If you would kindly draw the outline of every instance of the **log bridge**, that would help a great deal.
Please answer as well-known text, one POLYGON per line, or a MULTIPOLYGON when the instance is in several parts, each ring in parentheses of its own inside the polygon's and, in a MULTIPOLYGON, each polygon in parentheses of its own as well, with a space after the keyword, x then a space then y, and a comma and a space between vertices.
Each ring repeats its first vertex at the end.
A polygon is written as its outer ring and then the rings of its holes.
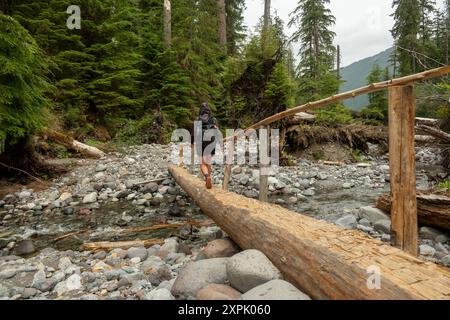
POLYGON ((392 247, 359 231, 343 229, 334 225, 304 216, 268 202, 268 184, 266 175, 260 175, 260 201, 228 192, 228 181, 231 175, 231 165, 226 165, 222 189, 205 190, 203 181, 194 177, 180 166, 170 165, 169 171, 177 182, 205 213, 211 218, 243 249, 253 248, 262 251, 280 270, 285 278, 314 299, 374 300, 385 299, 450 299, 450 269, 418 259, 418 227, 414 147, 415 106, 414 91, 414 82, 450 74, 450 65, 405 77, 374 84, 290 109, 261 121, 245 130, 241 135, 252 129, 267 128, 274 122, 301 112, 326 106, 341 100, 384 89, 389 89, 389 145, 391 180, 391 193, 392 247))

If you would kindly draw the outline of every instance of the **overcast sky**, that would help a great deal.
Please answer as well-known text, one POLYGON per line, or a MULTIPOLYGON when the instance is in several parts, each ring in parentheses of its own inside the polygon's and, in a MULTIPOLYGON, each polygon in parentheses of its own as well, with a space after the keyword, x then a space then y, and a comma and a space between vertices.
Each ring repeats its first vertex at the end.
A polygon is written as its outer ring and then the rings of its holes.
MULTIPOLYGON (((391 7, 393 0, 331 0, 330 8, 333 14, 336 18, 336 24, 332 29, 336 33, 335 44, 340 44, 342 53, 343 66, 345 66, 359 60, 376 54, 392 46, 393 40, 390 31, 394 23, 392 17, 390 16, 393 11, 391 7)), ((252 31, 263 14, 264 8, 264 0, 246 0, 247 9, 245 13, 245 20, 248 27, 252 31)), ((289 14, 296 6, 297 0, 272 0, 272 12, 276 12, 284 21, 286 25, 289 19, 289 14)), ((292 30, 287 30, 288 35, 292 34, 292 30)))

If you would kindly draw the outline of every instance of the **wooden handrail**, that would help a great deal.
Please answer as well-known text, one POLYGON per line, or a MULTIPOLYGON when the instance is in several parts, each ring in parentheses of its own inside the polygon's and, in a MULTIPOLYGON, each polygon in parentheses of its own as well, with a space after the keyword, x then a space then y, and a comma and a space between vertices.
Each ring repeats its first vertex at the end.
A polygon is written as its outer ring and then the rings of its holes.
POLYGON ((328 97, 314 102, 310 102, 287 110, 269 117, 255 124, 235 135, 225 138, 224 142, 230 139, 239 137, 249 130, 255 130, 273 123, 280 120, 298 113, 327 106, 338 101, 354 98, 358 96, 386 89, 392 86, 396 86, 405 85, 413 82, 425 80, 442 76, 450 73, 450 66, 445 66, 420 73, 377 83, 373 83, 363 87, 328 97))

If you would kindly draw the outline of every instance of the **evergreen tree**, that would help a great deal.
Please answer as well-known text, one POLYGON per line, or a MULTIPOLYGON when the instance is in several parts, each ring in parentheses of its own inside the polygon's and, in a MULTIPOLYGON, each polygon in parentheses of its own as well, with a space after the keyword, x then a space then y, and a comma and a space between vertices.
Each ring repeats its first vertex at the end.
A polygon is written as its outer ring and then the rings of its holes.
POLYGON ((16 21, 12 17, 0 14, 0 141, 1 145, 0 152, 0 160, 14 166, 30 171, 36 163, 33 164, 32 154, 29 142, 31 136, 43 126, 45 117, 45 110, 49 104, 45 94, 51 88, 45 75, 48 64, 34 40, 27 31, 16 21))
MULTIPOLYGON (((369 106, 361 111, 362 116, 367 119, 369 123, 374 124, 387 123, 388 117, 388 94, 386 90, 381 90, 369 94, 369 106)), ((367 83, 369 84, 376 83, 389 80, 389 72, 388 68, 384 69, 380 68, 376 63, 367 78, 367 83)))
POLYGON ((330 30, 331 26, 335 24, 335 19, 326 5, 331 1, 328 0, 300 0, 296 8, 291 14, 292 17, 288 26, 297 26, 297 30, 293 34, 292 41, 299 41, 301 45, 300 54, 300 62, 297 68, 297 74, 299 81, 298 99, 300 103, 312 101, 328 96, 337 92, 339 88, 339 81, 333 72, 334 66, 335 47, 333 46, 334 32, 330 30))
POLYGON ((238 53, 243 41, 245 38, 245 33, 246 29, 244 25, 244 20, 245 0, 226 0, 227 31, 227 35, 228 55, 234 55, 238 53))
POLYGON ((285 110, 293 105, 293 82, 289 75, 287 67, 287 51, 283 45, 285 37, 282 20, 275 16, 273 26, 266 31, 261 20, 258 29, 259 33, 251 38, 242 55, 229 58, 226 63, 223 81, 224 85, 227 90, 227 97, 226 104, 218 111, 225 123, 235 128, 243 128, 269 116, 285 110))
POLYGON ((397 47, 397 51, 396 53, 399 65, 399 74, 403 76, 415 73, 419 70, 417 61, 412 52, 419 52, 419 42, 418 35, 420 31, 421 12, 421 8, 419 0, 393 0, 393 7, 395 7, 395 11, 393 15, 395 22, 394 26, 391 32, 397 47))

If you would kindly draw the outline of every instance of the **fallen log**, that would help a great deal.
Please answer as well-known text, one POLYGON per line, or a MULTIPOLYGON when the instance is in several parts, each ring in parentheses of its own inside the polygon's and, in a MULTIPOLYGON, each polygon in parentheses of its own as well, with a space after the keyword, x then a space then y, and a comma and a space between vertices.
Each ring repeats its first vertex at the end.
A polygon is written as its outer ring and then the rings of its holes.
POLYGON ((431 127, 424 125, 420 125, 416 126, 416 129, 421 131, 440 140, 445 143, 450 143, 450 134, 447 133, 436 128, 431 127))
POLYGON ((168 169, 179 184, 206 214, 210 217, 243 249, 253 248, 262 251, 280 270, 286 279, 315 299, 450 299, 450 270, 430 262, 424 262, 398 249, 378 241, 359 231, 343 229, 331 224, 304 216, 273 204, 264 203, 216 188, 206 190, 201 180, 190 175, 186 170, 172 165, 168 169), (368 289, 373 268, 379 268, 382 283, 379 289, 368 289))
POLYGON ((438 127, 439 125, 440 120, 439 119, 427 118, 417 117, 415 118, 417 126, 418 125, 424 125, 434 127, 438 127))
MULTIPOLYGON (((450 197, 443 195, 429 195, 418 192, 417 197, 418 221, 420 225, 434 227, 450 231, 450 197)), ((391 204, 390 194, 386 194, 379 197, 377 201, 376 207, 390 214, 391 204)))
POLYGON ((149 239, 145 240, 126 241, 114 242, 101 242, 83 243, 83 249, 87 251, 98 251, 103 250, 108 251, 119 248, 122 249, 128 249, 132 247, 145 247, 147 248, 153 245, 159 244, 163 244, 165 240, 159 239, 149 239))
POLYGON ((43 133, 45 137, 57 143, 62 145, 68 149, 85 155, 90 157, 99 158, 105 155, 105 153, 99 149, 95 147, 89 146, 78 141, 66 135, 55 131, 50 129, 43 129, 43 133))

